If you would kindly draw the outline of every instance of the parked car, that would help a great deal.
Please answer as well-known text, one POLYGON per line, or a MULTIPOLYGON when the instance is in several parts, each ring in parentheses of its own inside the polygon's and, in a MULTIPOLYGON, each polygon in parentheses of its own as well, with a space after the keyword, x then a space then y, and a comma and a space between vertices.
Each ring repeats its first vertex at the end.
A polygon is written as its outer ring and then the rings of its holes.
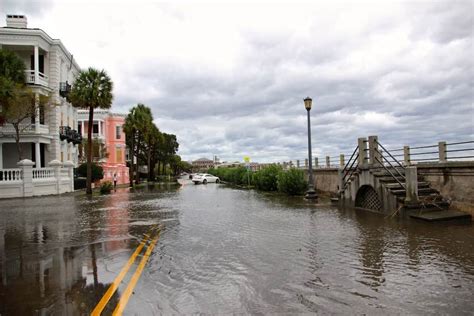
POLYGON ((203 183, 201 184, 213 183, 211 182, 219 183, 220 181, 221 180, 217 177, 210 174, 197 174, 193 177, 192 181, 196 184, 203 183))

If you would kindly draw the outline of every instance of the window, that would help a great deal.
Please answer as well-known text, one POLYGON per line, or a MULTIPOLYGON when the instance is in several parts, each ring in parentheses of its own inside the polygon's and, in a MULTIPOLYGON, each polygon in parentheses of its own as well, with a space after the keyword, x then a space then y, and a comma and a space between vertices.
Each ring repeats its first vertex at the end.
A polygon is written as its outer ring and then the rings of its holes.
POLYGON ((99 127, 98 123, 93 123, 93 131, 92 131, 94 134, 98 134, 99 132, 99 127))
POLYGON ((116 127, 116 139, 121 139, 121 127, 122 126, 118 125, 116 127))
POLYGON ((122 163, 123 161, 122 149, 121 147, 117 147, 116 150, 116 163, 122 163))

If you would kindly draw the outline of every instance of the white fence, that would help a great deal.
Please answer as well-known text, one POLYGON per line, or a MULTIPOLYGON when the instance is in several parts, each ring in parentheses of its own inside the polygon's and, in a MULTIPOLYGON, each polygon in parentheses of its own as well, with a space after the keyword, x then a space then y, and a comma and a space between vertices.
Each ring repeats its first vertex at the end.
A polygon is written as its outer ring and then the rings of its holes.
POLYGON ((25 159, 18 163, 19 169, 0 169, 0 198, 26 197, 35 196, 58 194, 74 191, 73 176, 73 163, 69 161, 64 163, 54 160, 49 163, 50 167, 46 168, 33 168, 34 164, 31 160, 25 159))
POLYGON ((54 169, 52 168, 41 168, 37 169, 33 169, 33 180, 38 179, 53 178, 54 176, 54 169))
POLYGON ((0 182, 17 182, 22 180, 22 169, 0 169, 0 182))

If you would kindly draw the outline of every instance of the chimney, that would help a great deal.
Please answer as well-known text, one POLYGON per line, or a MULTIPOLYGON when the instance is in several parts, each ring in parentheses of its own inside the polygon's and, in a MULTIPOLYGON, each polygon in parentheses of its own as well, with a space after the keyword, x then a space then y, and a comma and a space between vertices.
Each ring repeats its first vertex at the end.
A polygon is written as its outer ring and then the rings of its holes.
POLYGON ((16 28, 27 28, 27 19, 25 15, 7 15, 6 20, 7 27, 16 28))

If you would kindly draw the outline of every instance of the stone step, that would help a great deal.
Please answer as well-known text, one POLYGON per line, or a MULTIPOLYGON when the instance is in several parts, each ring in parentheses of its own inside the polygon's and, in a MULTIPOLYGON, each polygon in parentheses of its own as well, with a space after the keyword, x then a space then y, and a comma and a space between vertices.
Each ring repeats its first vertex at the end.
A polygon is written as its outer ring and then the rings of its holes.
POLYGON ((428 211, 420 210, 422 211, 411 211, 410 217, 413 218, 431 222, 437 221, 458 220, 462 220, 471 221, 472 217, 470 214, 459 211, 452 210, 448 210, 428 211))
MULTIPOLYGON (((384 183, 397 183, 395 179, 393 177, 389 176, 381 176, 383 177, 378 177, 379 182, 384 183)), ((402 183, 406 181, 405 180, 404 178, 398 176, 398 177, 395 178, 402 183)), ((424 180, 423 176, 418 176, 418 181, 420 181, 420 182, 424 180)))
MULTIPOLYGON (((400 184, 396 182, 394 183, 388 183, 384 184, 385 187, 390 189, 394 189, 401 188, 400 184)), ((427 182, 420 182, 419 181, 418 186, 419 189, 424 188, 429 188, 430 184, 427 182)), ((404 182, 403 184, 405 184, 404 182)))
MULTIPOLYGON (((440 193, 436 190, 432 188, 428 187, 429 188, 419 188, 418 191, 418 195, 421 196, 426 196, 434 194, 438 194, 440 193)), ((390 190, 390 192, 395 195, 399 196, 404 195, 402 196, 406 195, 406 191, 403 189, 394 189, 390 190)))
POLYGON ((420 209, 424 211, 438 211, 442 209, 447 209, 450 207, 450 203, 447 201, 443 200, 427 202, 421 202, 417 204, 405 204, 405 201, 403 197, 397 197, 398 202, 402 204, 403 204, 404 209, 409 210, 420 210, 420 209))
MULTIPOLYGON (((384 170, 382 171, 377 171, 372 173, 374 177, 391 177, 392 175, 388 172, 384 170)), ((397 173, 399 173, 404 176, 405 176, 405 171, 403 170, 398 169, 398 172, 394 170, 391 170, 389 169, 394 176, 398 177, 401 176, 397 173)))

